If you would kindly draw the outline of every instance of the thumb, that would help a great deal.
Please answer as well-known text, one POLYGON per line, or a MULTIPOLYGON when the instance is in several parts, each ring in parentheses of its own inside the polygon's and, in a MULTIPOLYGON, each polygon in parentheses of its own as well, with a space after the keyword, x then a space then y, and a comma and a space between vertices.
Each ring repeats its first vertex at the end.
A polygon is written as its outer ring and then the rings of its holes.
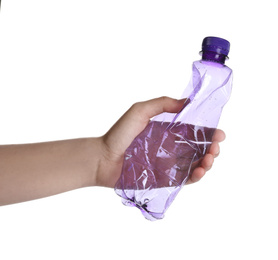
POLYGON ((172 113, 176 113, 180 111, 183 107, 187 99, 181 99, 179 100, 164 96, 162 97, 161 97, 142 102, 139 102, 133 105, 133 109, 139 114, 146 120, 148 120, 153 117, 161 113, 165 112, 172 113))
POLYGON ((151 118, 163 112, 175 113, 179 112, 185 103, 186 99, 179 100, 167 97, 161 97, 150 100, 142 102, 135 103, 111 128, 104 136, 104 141, 112 150, 119 151, 123 149, 122 153, 137 135, 142 132, 149 122, 151 118))

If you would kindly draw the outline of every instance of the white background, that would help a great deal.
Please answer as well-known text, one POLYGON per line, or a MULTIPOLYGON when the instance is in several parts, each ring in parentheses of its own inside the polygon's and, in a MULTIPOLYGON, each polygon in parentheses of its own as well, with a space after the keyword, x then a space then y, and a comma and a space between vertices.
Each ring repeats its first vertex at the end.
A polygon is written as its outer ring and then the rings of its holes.
POLYGON ((226 64, 234 70, 234 80, 232 97, 223 112, 219 127, 226 132, 227 138, 221 145, 221 153, 213 167, 199 183, 184 187, 162 221, 151 222, 144 219, 139 210, 123 206, 112 189, 100 188, 86 188, 43 199, 0 208, 0 259, 211 259, 278 259, 277 192, 277 95, 277 26, 278 22, 276 1, 215 1, 182 1, 64 0, 3 0, 0 16, 0 78, 1 144, 36 142, 103 135, 122 114, 135 102, 164 95, 179 98, 190 78, 192 61, 198 60, 202 39, 207 36, 218 36, 228 39, 231 43, 230 59, 226 64))

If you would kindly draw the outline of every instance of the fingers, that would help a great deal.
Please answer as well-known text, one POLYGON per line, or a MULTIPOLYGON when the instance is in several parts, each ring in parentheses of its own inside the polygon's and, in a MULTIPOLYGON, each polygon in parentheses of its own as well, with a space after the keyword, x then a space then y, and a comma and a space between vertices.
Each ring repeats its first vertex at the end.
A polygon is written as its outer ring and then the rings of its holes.
POLYGON ((214 161, 215 155, 209 153, 205 155, 201 163, 201 166, 196 168, 193 172, 190 179, 187 183, 188 184, 196 183, 197 182, 201 180, 204 176, 206 172, 210 170, 212 166, 214 161))
POLYGON ((191 177, 187 182, 186 184, 190 184, 195 183, 201 180, 205 174, 206 172, 204 168, 200 167, 199 167, 197 168, 196 168, 191 176, 191 177))
POLYGON ((220 147, 218 142, 214 141, 215 142, 212 142, 209 152, 209 154, 210 154, 215 158, 219 155, 220 151, 220 147))
MULTIPOLYGON (((155 116, 163 112, 176 113, 180 111, 187 99, 178 100, 167 97, 161 97, 154 99, 137 103, 132 106, 132 111, 138 114, 142 119, 146 121, 155 116)), ((213 137, 211 146, 208 154, 206 154, 202 161, 200 167, 196 168, 187 184, 198 182, 205 175, 206 171, 210 170, 213 164, 215 158, 219 155, 220 151, 219 143, 225 140, 225 132, 219 129, 216 129, 213 137)))
POLYGON ((206 154, 203 159, 201 165, 202 169, 203 167, 205 171, 206 171, 210 170, 213 164, 214 160, 214 156, 211 154, 206 154))
MULTIPOLYGON (((116 124, 117 127, 112 128, 115 137, 117 133, 117 137, 112 140, 122 140, 121 138, 124 132, 124 137, 121 143, 121 147, 127 147, 130 142, 134 139, 136 135, 142 131, 146 126, 150 119, 155 116, 164 112, 172 113, 176 113, 180 111, 183 107, 186 101, 186 99, 179 100, 168 97, 162 97, 142 102, 135 103, 126 113, 116 124), (128 128, 129 132, 126 132, 128 128)), ((212 143, 208 154, 205 155, 201 163, 200 167, 196 168, 193 172, 191 177, 187 184, 193 183, 199 181, 212 166, 215 158, 219 155, 220 150, 219 143, 225 140, 225 132, 217 128, 212 139, 212 143)), ((113 144, 115 147, 115 143, 120 143, 114 141, 113 144)))

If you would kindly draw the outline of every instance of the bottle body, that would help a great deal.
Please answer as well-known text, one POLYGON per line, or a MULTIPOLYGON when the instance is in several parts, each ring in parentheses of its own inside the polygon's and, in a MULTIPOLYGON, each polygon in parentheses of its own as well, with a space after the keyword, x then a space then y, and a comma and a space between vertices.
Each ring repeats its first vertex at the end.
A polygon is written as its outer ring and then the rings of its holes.
POLYGON ((116 185, 115 190, 118 195, 122 197, 122 201, 125 205, 138 207, 146 218, 150 220, 160 219, 164 217, 165 212, 169 207, 180 190, 190 177, 194 169, 200 165, 202 159, 208 151, 223 108, 230 96, 232 84, 232 70, 225 65, 214 62, 201 60, 193 63, 192 70, 192 76, 189 84, 185 90, 182 96, 188 98, 180 112, 176 114, 168 113, 163 113, 153 118, 144 131, 137 136, 125 153, 124 163, 121 176, 116 185))

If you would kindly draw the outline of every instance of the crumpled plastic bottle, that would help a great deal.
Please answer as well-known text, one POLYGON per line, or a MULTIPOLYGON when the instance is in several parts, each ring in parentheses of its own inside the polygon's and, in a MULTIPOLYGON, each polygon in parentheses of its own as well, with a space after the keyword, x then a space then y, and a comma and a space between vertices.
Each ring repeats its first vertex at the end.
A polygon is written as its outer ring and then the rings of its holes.
POLYGON ((124 205, 137 207, 147 219, 152 220, 162 219, 166 211, 169 207, 178 193, 190 177, 194 169, 199 166, 204 156, 209 150, 213 135, 218 123, 223 107, 229 99, 232 87, 232 70, 224 64, 230 48, 230 43, 226 40, 216 37, 207 37, 203 39, 202 48, 202 59, 198 61, 193 62, 192 71, 192 76, 189 84, 183 93, 182 98, 187 98, 180 112, 176 114, 170 113, 163 113, 153 118, 144 131, 137 136, 126 151, 121 175, 115 186, 115 191, 122 199, 124 205))

